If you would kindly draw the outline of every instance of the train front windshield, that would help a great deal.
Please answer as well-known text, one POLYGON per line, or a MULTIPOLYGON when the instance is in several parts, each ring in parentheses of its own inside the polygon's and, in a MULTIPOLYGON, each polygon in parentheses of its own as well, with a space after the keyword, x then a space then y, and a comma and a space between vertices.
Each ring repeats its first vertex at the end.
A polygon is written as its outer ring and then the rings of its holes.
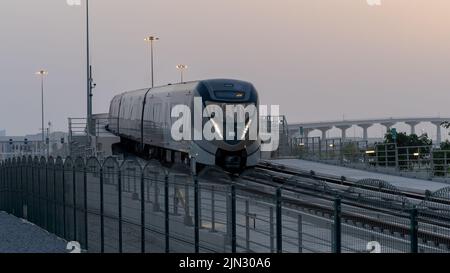
MULTIPOLYGON (((204 119, 206 123, 209 119, 213 123, 215 130, 221 138, 231 145, 236 144, 244 140, 248 140, 251 135, 257 135, 255 134, 251 134, 251 130, 257 130, 257 108, 255 103, 225 103, 208 101, 205 102, 206 108, 206 112, 209 117, 204 119), (222 126, 218 125, 222 124, 222 126)), ((256 140, 255 138, 250 140, 256 140)))

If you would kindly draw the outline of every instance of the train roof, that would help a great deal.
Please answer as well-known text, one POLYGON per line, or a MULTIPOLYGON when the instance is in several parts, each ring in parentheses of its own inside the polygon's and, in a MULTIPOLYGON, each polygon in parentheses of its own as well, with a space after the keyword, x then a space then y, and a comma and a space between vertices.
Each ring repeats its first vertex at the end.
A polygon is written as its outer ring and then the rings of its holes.
POLYGON ((152 88, 146 88, 130 91, 125 92, 116 96, 131 95, 136 95, 138 96, 146 94, 148 92, 151 94, 159 94, 167 92, 182 92, 187 90, 192 91, 200 86, 204 86, 209 90, 238 90, 242 91, 246 90, 251 92, 256 96, 256 91, 253 85, 249 82, 244 81, 240 80, 230 79, 222 79, 212 79, 193 81, 186 82, 182 83, 172 84, 165 85, 152 88))

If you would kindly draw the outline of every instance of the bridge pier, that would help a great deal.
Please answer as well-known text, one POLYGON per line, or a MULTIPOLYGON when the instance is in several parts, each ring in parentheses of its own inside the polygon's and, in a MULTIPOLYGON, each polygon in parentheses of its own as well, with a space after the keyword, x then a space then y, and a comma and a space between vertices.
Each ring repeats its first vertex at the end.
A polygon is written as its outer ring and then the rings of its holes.
POLYGON ((442 135, 441 126, 442 122, 438 121, 432 121, 434 122, 430 122, 435 125, 437 129, 436 132, 437 135, 436 140, 436 145, 439 146, 441 145, 442 139, 442 135))
POLYGON ((417 122, 409 121, 404 123, 408 125, 411 127, 411 134, 416 134, 416 126, 421 122, 417 122))
POLYGON ((374 125, 372 124, 358 124, 357 126, 361 127, 363 130, 363 140, 367 141, 368 139, 368 128, 372 127, 374 125))
POLYGON ((351 128, 352 127, 348 125, 344 125, 342 126, 336 126, 336 128, 340 129, 342 131, 342 135, 341 136, 342 140, 345 140, 347 137, 346 133, 347 129, 351 128))
POLYGON ((321 127, 316 129, 319 130, 322 132, 322 141, 326 141, 327 137, 326 133, 328 133, 326 132, 332 128, 330 127, 321 127))

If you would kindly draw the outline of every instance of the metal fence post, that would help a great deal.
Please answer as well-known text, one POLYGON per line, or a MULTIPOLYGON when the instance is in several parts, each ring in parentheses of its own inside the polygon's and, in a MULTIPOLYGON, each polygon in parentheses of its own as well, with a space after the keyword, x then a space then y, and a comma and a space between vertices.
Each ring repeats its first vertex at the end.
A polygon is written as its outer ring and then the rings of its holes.
POLYGON ((4 198, 4 178, 3 180, 4 168, 3 163, 0 163, 0 210, 4 210, 3 204, 4 198))
MULTIPOLYGON (((27 194, 28 192, 27 201, 27 220, 31 222, 33 222, 33 212, 34 204, 34 188, 33 179, 35 178, 34 169, 33 163, 29 161, 28 169, 27 174, 27 194)), ((5 170, 5 183, 6 181, 6 168, 5 170)))
POLYGON ((234 182, 233 183, 231 186, 231 243, 232 253, 236 253, 236 190, 234 182))
POLYGON ((45 166, 45 203, 46 204, 45 209, 46 230, 49 230, 49 209, 49 199, 48 192, 49 194, 48 187, 48 161, 46 161, 45 166))
POLYGON ((13 214, 14 210, 14 192, 13 185, 14 187, 13 178, 13 164, 11 160, 9 171, 9 175, 10 193, 9 191, 10 200, 9 213, 12 214, 13 214))
POLYGON ((144 253, 145 253, 145 228, 145 182, 144 171, 142 171, 141 174, 141 182, 140 186, 141 192, 141 252, 144 253))
POLYGON ((22 218, 23 218, 22 215, 23 210, 22 207, 22 179, 21 174, 22 176, 21 168, 22 170, 22 163, 20 159, 20 165, 17 165, 16 169, 17 183, 17 217, 22 218))
POLYGON ((65 189, 65 169, 63 165, 62 170, 62 197, 63 221, 63 235, 67 240, 66 225, 66 206, 65 189))
MULTIPOLYGON (((433 148, 430 148, 430 165, 431 169, 429 173, 429 178, 431 179, 436 175, 435 170, 435 160, 434 155, 433 148)), ((443 168, 445 172, 446 173, 447 173, 446 162, 444 162, 444 164, 443 168)), ((446 152, 444 152, 445 154, 446 157, 446 152)), ((444 176, 447 177, 447 175, 444 176)))
POLYGON ((336 253, 341 253, 341 200, 340 198, 336 198, 334 202, 334 219, 333 240, 333 252, 336 253))
POLYGON ((165 218, 165 251, 166 253, 170 253, 170 237, 169 214, 169 177, 167 173, 165 175, 164 192, 165 218))
POLYGON ((3 205, 4 195, 3 178, 3 166, 1 161, 0 163, 0 210, 4 210, 3 205))
POLYGON ((185 225, 191 226, 193 225, 193 221, 191 216, 190 213, 190 204, 189 199, 190 201, 189 194, 189 186, 187 183, 185 186, 185 208, 184 206, 185 216, 184 221, 185 225))
POLYGON ((249 251, 250 249, 250 239, 249 241, 250 235, 250 231, 249 214, 249 202, 247 199, 245 202, 245 218, 246 236, 246 250, 249 251))
POLYGON ((196 175, 194 175, 194 211, 194 216, 195 220, 194 225, 194 229, 195 233, 194 238, 195 249, 195 253, 199 253, 199 223, 200 225, 199 212, 200 208, 199 207, 199 183, 196 175))
POLYGON ((87 169, 85 165, 83 169, 83 174, 84 198, 83 202, 84 210, 84 222, 85 248, 87 250, 89 249, 88 236, 88 215, 87 196, 87 169))
POLYGON ((178 209, 179 201, 178 194, 179 188, 178 190, 178 185, 175 184, 174 186, 174 190, 173 205, 173 213, 174 215, 178 215, 178 209))
POLYGON ((0 210, 4 210, 3 205, 4 196, 3 175, 4 172, 2 163, 0 161, 0 210))
POLYGON ((410 238, 411 250, 410 248, 411 253, 418 253, 418 222, 417 220, 418 212, 417 208, 413 208, 411 211, 410 220, 410 238))
POLYGON ((319 160, 322 160, 322 142, 319 138, 318 145, 319 143, 318 147, 319 145, 319 160))
POLYGON ((12 212, 12 204, 11 189, 12 185, 11 180, 11 168, 10 164, 8 164, 7 171, 7 191, 8 201, 7 212, 10 213, 12 212))
POLYGON ((270 207, 269 223, 270 225, 269 229, 270 243, 270 252, 273 253, 274 251, 274 211, 273 207, 270 207))
POLYGON ((7 212, 10 213, 11 213, 11 209, 12 205, 11 204, 12 200, 11 193, 11 172, 11 168, 10 164, 8 164, 6 170, 6 174, 7 192, 6 190, 7 196, 7 212))
POLYGON ((19 197, 20 195, 19 205, 19 214, 21 218, 24 218, 24 189, 23 184, 24 186, 24 181, 23 170, 25 169, 23 160, 22 162, 21 160, 21 166, 19 167, 20 177, 20 190, 19 197))
POLYGON ((119 229, 119 253, 122 253, 123 248, 122 243, 123 243, 122 240, 122 176, 121 169, 119 169, 118 172, 118 207, 119 229))
POLYGON ((211 191, 211 232, 215 232, 215 195, 214 186, 212 186, 211 191))
POLYGON ((76 242, 77 238, 77 219, 76 215, 77 213, 76 208, 77 204, 76 199, 76 172, 75 163, 72 167, 72 178, 73 202, 73 208, 74 234, 74 239, 76 242))
POLYGON ((57 232, 57 198, 56 173, 56 166, 57 165, 53 164, 53 227, 55 232, 57 232))
POLYGON ((276 191, 276 208, 277 212, 276 213, 276 237, 277 243, 276 241, 277 249, 277 253, 282 253, 282 204, 282 191, 280 187, 278 187, 276 191))
POLYGON ((154 180, 155 182, 154 188, 155 186, 154 193, 154 201, 153 210, 154 212, 158 212, 160 211, 159 198, 159 194, 158 179, 155 174, 154 180))
POLYGON ((104 176, 103 167, 104 166, 100 167, 100 233, 101 249, 101 253, 104 253, 104 241, 105 237, 104 230, 104 176))
POLYGON ((303 221, 302 216, 300 213, 298 216, 298 252, 301 253, 303 252, 303 246, 302 248, 303 240, 303 221))
POLYGON ((16 190, 15 189, 16 182, 15 175, 15 164, 13 160, 12 158, 12 160, 10 173, 11 179, 11 214, 15 216, 16 199, 15 194, 16 190))

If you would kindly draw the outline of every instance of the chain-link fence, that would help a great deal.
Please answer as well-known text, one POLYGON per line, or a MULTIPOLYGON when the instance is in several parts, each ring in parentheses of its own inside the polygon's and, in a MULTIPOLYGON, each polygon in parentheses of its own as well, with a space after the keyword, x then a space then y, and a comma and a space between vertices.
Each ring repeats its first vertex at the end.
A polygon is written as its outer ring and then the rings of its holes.
POLYGON ((386 182, 374 180, 362 180, 349 187, 342 186, 335 188, 317 178, 293 177, 280 184, 274 176, 260 172, 250 171, 240 177, 235 177, 214 168, 207 168, 197 176, 192 176, 187 167, 175 165, 168 169, 156 161, 142 162, 135 160, 119 161, 113 157, 100 161, 96 158, 83 159, 41 158, 24 157, 7 160, 0 163, 0 209, 31 222, 69 241, 78 241, 85 250, 96 253, 190 252, 251 253, 281 252, 285 253, 376 252, 450 252, 450 197, 448 188, 428 195, 421 203, 411 201, 397 189, 386 182))

